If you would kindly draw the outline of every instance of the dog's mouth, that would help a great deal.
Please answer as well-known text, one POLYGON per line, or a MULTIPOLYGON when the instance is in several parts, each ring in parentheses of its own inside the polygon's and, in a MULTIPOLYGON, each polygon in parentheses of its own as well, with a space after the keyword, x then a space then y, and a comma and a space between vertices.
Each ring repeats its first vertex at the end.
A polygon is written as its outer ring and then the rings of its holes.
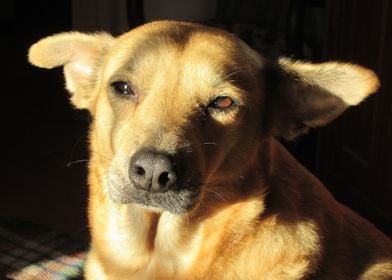
POLYGON ((173 186, 164 192, 149 192, 151 191, 136 188, 129 180, 123 179, 122 180, 120 175, 110 174, 107 183, 108 192, 111 200, 116 203, 123 204, 127 204, 134 203, 154 211, 168 211, 174 214, 182 214, 191 210, 196 206, 201 189, 201 185, 196 179, 188 180, 182 184, 173 186))
POLYGON ((112 201, 116 203, 123 204, 134 203, 154 211, 168 211, 174 214, 180 214, 188 212, 196 206, 201 189, 201 182, 199 172, 193 167, 189 168, 190 164, 185 161, 182 157, 177 157, 151 150, 140 150, 131 157, 127 176, 123 175, 114 168, 109 171, 107 182, 107 187, 108 193, 112 201))

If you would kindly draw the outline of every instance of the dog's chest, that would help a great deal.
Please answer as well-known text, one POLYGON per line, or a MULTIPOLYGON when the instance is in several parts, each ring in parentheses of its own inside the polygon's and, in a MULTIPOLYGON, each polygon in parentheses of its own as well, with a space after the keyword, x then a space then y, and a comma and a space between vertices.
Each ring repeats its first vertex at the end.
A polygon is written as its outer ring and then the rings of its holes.
POLYGON ((115 263, 121 265, 123 269, 128 270, 130 266, 134 272, 131 279, 150 279, 161 278, 173 279, 175 275, 180 275, 190 267, 196 257, 197 251, 193 248, 197 248, 199 240, 188 236, 185 238, 179 229, 180 223, 177 218, 168 213, 162 214, 158 221, 158 224, 150 224, 147 220, 131 211, 122 211, 117 209, 111 213, 108 223, 106 234, 106 238, 110 243, 111 254, 115 263), (155 230, 155 235, 150 232, 155 230))

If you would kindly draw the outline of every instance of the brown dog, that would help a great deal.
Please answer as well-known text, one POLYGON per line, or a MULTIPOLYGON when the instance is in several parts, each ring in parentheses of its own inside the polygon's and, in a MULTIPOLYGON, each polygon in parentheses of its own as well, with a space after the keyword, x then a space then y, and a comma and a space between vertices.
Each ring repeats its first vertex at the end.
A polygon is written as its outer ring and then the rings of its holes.
POLYGON ((370 224, 334 200, 322 184, 299 164, 273 137, 293 138, 313 127, 324 125, 335 118, 351 105, 356 105, 378 88, 378 79, 372 71, 353 65, 333 62, 318 64, 295 62, 283 59, 276 62, 266 61, 237 38, 223 31, 194 24, 175 22, 155 22, 138 28, 117 38, 104 34, 63 33, 46 38, 31 47, 29 57, 32 64, 46 68, 64 66, 67 88, 76 107, 88 109, 93 117, 90 134, 91 157, 89 179, 90 189, 89 212, 92 240, 86 266, 86 279, 316 279, 392 279, 392 242, 370 224))

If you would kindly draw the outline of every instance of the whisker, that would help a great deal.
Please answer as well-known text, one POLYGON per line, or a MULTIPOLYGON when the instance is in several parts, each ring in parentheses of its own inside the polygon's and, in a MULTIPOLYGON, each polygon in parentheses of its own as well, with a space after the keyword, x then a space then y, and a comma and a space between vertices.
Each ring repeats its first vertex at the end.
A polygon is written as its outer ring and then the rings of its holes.
POLYGON ((211 190, 208 190, 208 192, 215 194, 217 196, 223 200, 223 201, 228 202, 226 198, 223 197, 223 196, 216 192, 211 190))
POLYGON ((81 142, 84 137, 85 139, 85 137, 88 133, 88 131, 87 131, 83 133, 82 134, 82 135, 78 137, 78 138, 75 142, 71 150, 70 156, 69 158, 69 162, 72 162, 72 159, 74 155, 75 151, 77 147, 81 142))
POLYGON ((219 146, 219 144, 214 142, 203 142, 205 143, 200 143, 195 145, 192 147, 187 147, 182 149, 185 153, 189 153, 193 152, 194 148, 199 147, 205 145, 210 145, 219 146))
POLYGON ((88 159, 79 159, 81 160, 76 160, 68 163, 67 166, 68 167, 72 166, 73 165, 81 163, 88 162, 88 159))
POLYGON ((219 144, 214 142, 203 142, 205 143, 201 143, 196 146, 197 147, 205 145, 212 145, 219 146, 219 144))
POLYGON ((96 150, 92 150, 92 152, 93 152, 100 156, 100 157, 109 161, 111 160, 109 157, 104 155, 96 150))
MULTIPOLYGON (((237 71, 232 72, 227 75, 223 77, 223 80, 225 80, 234 75, 243 72, 239 70, 237 71)), ((232 81, 231 79, 230 81, 232 81)))

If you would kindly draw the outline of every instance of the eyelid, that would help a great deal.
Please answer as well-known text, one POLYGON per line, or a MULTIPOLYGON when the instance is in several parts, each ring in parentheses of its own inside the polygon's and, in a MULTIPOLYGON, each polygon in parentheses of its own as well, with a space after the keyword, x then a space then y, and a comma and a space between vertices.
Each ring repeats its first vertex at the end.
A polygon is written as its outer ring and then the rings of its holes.
POLYGON ((212 102, 210 102, 207 107, 208 108, 217 110, 222 111, 228 110, 238 105, 238 103, 235 99, 231 97, 226 95, 216 97, 212 102), (231 103, 226 105, 228 106, 219 107, 217 103, 221 101, 226 101, 227 100, 231 103))
POLYGON ((235 103, 233 99, 227 96, 220 96, 215 99, 212 104, 213 104, 215 108, 223 109, 228 108, 234 105, 234 103, 235 103))
POLYGON ((132 85, 132 84, 127 81, 118 80, 111 83, 110 85, 117 94, 128 95, 134 95, 135 93, 134 89, 132 85), (123 92, 123 88, 121 87, 126 87, 128 91, 127 92, 123 92))

